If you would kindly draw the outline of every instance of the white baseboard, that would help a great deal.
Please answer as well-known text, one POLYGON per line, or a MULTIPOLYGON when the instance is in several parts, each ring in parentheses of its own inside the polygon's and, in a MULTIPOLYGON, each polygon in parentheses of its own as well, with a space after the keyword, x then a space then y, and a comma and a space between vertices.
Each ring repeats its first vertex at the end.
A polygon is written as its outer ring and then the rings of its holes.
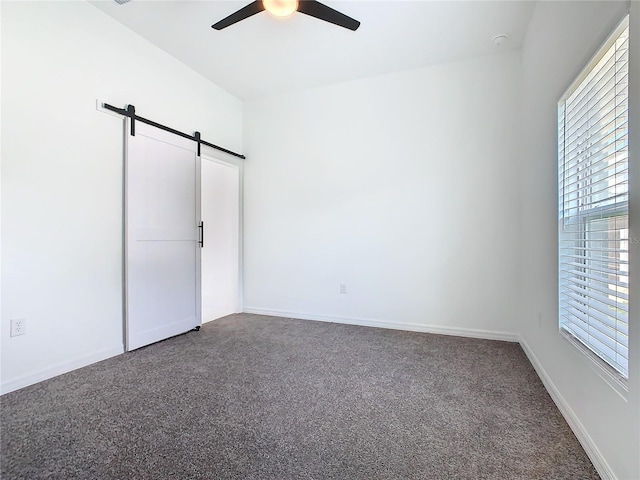
POLYGON ((120 346, 115 348, 105 349, 76 359, 69 362, 65 362, 31 374, 4 382, 0 386, 0 394, 8 393, 72 371, 115 356, 124 353, 124 346, 120 346))
POLYGON ((252 307, 244 307, 243 312, 262 315, 318 321, 336 323, 383 328, 428 333, 476 338, 514 342, 519 342, 519 335, 511 333, 487 330, 473 329, 420 324, 415 323, 399 322, 352 317, 347 317, 328 315, 322 315, 252 307))
POLYGON ((525 353, 552 399, 565 419, 597 471, 600 476, 603 480, 615 480, 616 477, 612 469, 571 407, 556 387, 527 343, 521 338, 520 343, 525 353))

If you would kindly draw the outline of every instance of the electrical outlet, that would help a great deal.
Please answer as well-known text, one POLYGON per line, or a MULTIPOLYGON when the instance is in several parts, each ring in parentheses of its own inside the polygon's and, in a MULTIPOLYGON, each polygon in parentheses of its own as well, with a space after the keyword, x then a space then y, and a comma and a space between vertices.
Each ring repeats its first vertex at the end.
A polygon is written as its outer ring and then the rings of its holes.
POLYGON ((16 336, 23 335, 26 333, 26 319, 12 319, 11 322, 11 329, 10 336, 12 337, 16 336))
POLYGON ((346 284, 341 283, 339 286, 339 290, 340 294, 347 294, 347 288, 346 284))

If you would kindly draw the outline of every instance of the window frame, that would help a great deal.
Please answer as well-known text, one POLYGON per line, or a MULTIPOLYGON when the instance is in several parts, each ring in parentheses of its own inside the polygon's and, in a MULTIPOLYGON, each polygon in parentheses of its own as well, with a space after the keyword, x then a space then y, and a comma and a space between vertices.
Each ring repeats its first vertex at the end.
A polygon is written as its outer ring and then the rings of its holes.
MULTIPOLYGON (((570 222, 580 222, 583 226, 576 234, 582 236, 582 240, 585 250, 588 240, 588 222, 596 220, 603 220, 627 215, 627 231, 629 231, 628 223, 630 206, 628 190, 627 197, 622 203, 617 201, 602 208, 592 208, 567 217, 562 216, 562 208, 559 208, 558 255, 558 326, 560 335, 574 347, 573 349, 589 360, 589 364, 625 399, 628 391, 628 366, 626 376, 596 351, 596 349, 564 327, 567 322, 563 320, 563 261, 562 230, 568 218, 570 222)), ((564 150, 567 139, 567 133, 564 127, 560 125, 560 118, 566 119, 566 102, 580 87, 624 31, 630 26, 628 13, 613 30, 606 40, 598 48, 596 53, 580 72, 560 98, 557 105, 558 121, 557 129, 558 167, 566 175, 566 168, 564 150)), ((557 199, 560 204, 564 204, 566 192, 565 178, 559 175, 557 179, 558 184, 557 199)), ((630 134, 629 126, 627 122, 627 140, 630 134)), ((631 320, 627 314, 627 325, 630 326, 631 320)), ((629 102, 629 93, 627 89, 627 102, 629 102)), ((578 244, 581 239, 573 240, 578 244)), ((629 167, 627 162, 627 173, 629 167)), ((585 297, 589 296, 586 292, 585 297)))

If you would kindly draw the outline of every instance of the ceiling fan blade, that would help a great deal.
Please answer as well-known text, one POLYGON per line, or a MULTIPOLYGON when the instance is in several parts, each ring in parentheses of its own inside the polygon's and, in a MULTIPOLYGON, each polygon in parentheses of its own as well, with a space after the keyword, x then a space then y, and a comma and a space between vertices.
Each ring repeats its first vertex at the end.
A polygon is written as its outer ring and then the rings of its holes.
POLYGON ((221 30, 225 28, 249 17, 259 13, 264 10, 263 2, 260 0, 256 0, 242 8, 216 23, 211 27, 217 30, 221 30))
POLYGON ((329 7, 315 0, 300 0, 298 8, 299 12, 331 23, 355 31, 360 26, 360 22, 329 7))

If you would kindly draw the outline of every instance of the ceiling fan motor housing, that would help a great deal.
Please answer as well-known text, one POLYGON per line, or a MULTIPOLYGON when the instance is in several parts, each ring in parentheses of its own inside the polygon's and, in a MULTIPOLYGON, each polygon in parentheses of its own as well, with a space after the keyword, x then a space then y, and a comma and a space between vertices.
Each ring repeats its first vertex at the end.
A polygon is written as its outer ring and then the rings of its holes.
POLYGON ((261 12, 265 9, 274 15, 283 17, 290 15, 296 11, 342 27, 354 31, 360 26, 360 22, 315 0, 254 0, 254 1, 211 26, 216 30, 221 30, 261 12))

